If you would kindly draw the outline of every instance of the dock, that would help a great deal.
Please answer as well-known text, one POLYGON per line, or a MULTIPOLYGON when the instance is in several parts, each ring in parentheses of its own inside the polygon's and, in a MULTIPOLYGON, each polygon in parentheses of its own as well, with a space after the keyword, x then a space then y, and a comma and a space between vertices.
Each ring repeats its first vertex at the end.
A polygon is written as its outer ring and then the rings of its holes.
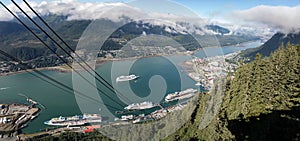
POLYGON ((46 107, 40 103, 39 103, 31 98, 25 95, 26 94, 19 93, 18 95, 26 98, 26 101, 34 105, 39 105, 44 109, 46 109, 46 107))
POLYGON ((157 103, 159 104, 156 104, 156 107, 160 107, 161 109, 165 109, 164 108, 161 104, 157 103))
POLYGON ((14 104, 2 104, 2 106, 0 109, 0 131, 2 135, 8 135, 8 137, 10 133, 16 133, 18 130, 27 126, 28 122, 30 122, 33 118, 37 116, 39 112, 39 108, 36 108, 31 105, 19 104, 14 104))
POLYGON ((119 114, 124 114, 136 111, 138 110, 125 110, 123 111, 117 111, 114 113, 119 114))

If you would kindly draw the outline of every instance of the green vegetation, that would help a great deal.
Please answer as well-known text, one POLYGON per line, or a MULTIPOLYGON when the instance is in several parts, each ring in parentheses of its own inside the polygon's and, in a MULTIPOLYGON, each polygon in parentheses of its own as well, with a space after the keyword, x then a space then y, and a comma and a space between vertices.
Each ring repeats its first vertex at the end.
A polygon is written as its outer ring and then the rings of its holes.
POLYGON ((98 132, 95 131, 95 132, 83 134, 83 133, 68 132, 62 133, 57 136, 53 136, 46 134, 48 135, 37 136, 33 138, 29 139, 26 139, 26 141, 111 141, 110 139, 102 135, 98 132))
POLYGON ((289 43, 294 45, 299 44, 300 44, 300 33, 291 33, 287 34, 281 33, 275 33, 277 34, 273 35, 271 39, 270 39, 260 47, 258 48, 254 48, 248 49, 242 53, 244 57, 248 57, 252 60, 254 59, 257 53, 261 54, 263 56, 261 57, 266 57, 270 56, 270 54, 279 48, 282 44, 285 46, 289 43))
MULTIPOLYGON (((253 62, 247 64, 240 67, 237 71, 233 80, 229 75, 226 82, 226 94, 225 94, 221 109, 218 114, 207 127, 201 130, 198 127, 201 121, 199 121, 202 111, 199 107, 195 120, 194 118, 175 134, 167 138, 167 140, 251 140, 294 140, 300 138, 300 124, 299 120, 300 116, 300 67, 300 47, 288 44, 286 49, 282 46, 268 58, 262 59, 260 54, 258 54, 253 62)), ((204 94, 198 103, 204 103, 210 97, 204 94)))
POLYGON ((274 110, 289 110, 294 106, 298 105, 300 89, 300 78, 299 76, 300 72, 299 45, 298 47, 288 44, 287 50, 282 46, 276 51, 267 59, 262 59, 260 54, 257 55, 254 61, 245 65, 238 69, 234 79, 232 81, 227 92, 224 102, 225 107, 224 108, 227 115, 229 119, 235 119, 241 116, 244 118, 246 118, 254 116, 258 116, 263 113, 266 114, 271 112, 274 110))
POLYGON ((226 87, 225 79, 219 81, 219 82, 210 93, 202 93, 200 96, 199 101, 199 105, 192 115, 193 115, 189 121, 179 130, 174 134, 163 140, 167 141, 180 140, 184 141, 191 140, 189 141, 200 140, 230 140, 234 139, 234 137, 228 129, 227 126, 227 122, 225 118, 221 118, 219 109, 220 110, 223 105, 222 102, 223 96, 223 91, 222 87, 226 87))

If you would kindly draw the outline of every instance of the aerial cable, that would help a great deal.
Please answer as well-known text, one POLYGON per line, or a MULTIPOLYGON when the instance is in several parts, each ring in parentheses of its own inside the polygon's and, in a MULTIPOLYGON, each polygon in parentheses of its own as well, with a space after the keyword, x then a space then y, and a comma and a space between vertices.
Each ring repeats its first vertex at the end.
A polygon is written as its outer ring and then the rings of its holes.
MULTIPOLYGON (((37 17, 41 20, 54 35, 62 41, 64 45, 76 55, 80 60, 81 61, 91 70, 99 77, 95 77, 97 81, 98 81, 111 91, 119 93, 121 97, 125 100, 127 100, 127 102, 131 102, 130 99, 129 99, 120 92, 118 90, 114 89, 114 87, 108 82, 97 72, 88 64, 67 44, 59 35, 55 32, 43 18, 29 5, 29 3, 24 0, 22 1, 25 2, 25 3, 37 17)), ((55 40, 40 26, 17 4, 12 0, 13 3, 24 13, 26 17, 40 29, 58 46, 61 49, 69 56, 73 59, 73 56, 66 51, 59 43, 55 40)), ((77 62, 80 66, 81 67, 91 75, 93 76, 90 71, 83 66, 80 62, 77 62)))
POLYGON ((123 107, 124 106, 106 94, 96 86, 93 84, 79 73, 78 71, 72 68, 72 66, 71 66, 59 55, 48 45, 38 36, 19 18, 7 7, 0 1, 0 4, 8 11, 28 30, 41 42, 49 49, 50 49, 52 53, 56 54, 58 58, 62 60, 62 61, 67 64, 66 65, 72 69, 86 81, 91 85, 97 89, 99 91, 105 95, 111 100, 118 104, 118 105, 123 107))
MULTIPOLYGON (((96 103, 100 103, 99 102, 104 105, 115 109, 118 110, 120 110, 120 108, 117 108, 113 106, 106 104, 102 103, 99 101, 95 100, 95 99, 85 95, 81 92, 74 90, 70 87, 62 83, 47 75, 41 72, 35 68, 31 68, 29 65, 24 63, 20 60, 1 50, 0 49, 0 54, 1 54, 14 61, 17 62, 21 65, 26 68, 25 71, 34 76, 58 88, 59 88, 64 91, 67 92, 68 95, 71 90, 71 92, 76 91, 79 95, 80 96, 87 99, 88 101, 88 99, 96 103), (32 70, 32 71, 26 69, 28 68, 32 70), (52 82, 51 82, 47 80, 51 80, 52 82), (38 73, 40 75, 37 75, 38 73), (53 81, 55 83, 52 83, 53 81), (33 73, 34 71, 35 73, 33 73), (37 74, 35 74, 36 72, 37 74), (41 76, 43 77, 40 77, 41 76), (67 91, 68 90, 70 91, 67 91)), ((4 58, 0 56, 0 58, 7 60, 7 59, 4 58)))

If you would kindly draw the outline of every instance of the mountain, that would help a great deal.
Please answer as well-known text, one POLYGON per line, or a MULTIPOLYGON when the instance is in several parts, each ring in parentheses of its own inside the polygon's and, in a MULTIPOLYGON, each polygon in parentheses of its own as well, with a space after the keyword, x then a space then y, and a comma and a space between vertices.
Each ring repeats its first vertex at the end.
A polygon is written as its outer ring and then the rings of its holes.
MULTIPOLYGON (((11 21, 0 21, 0 49, 15 57, 16 57, 22 60, 29 60, 34 59, 41 56, 47 56, 53 53, 48 49, 30 32, 21 24, 13 20, 11 21)), ((49 24, 69 45, 75 49, 79 38, 83 32, 90 22, 89 20, 80 20, 68 21, 64 19, 64 17, 52 15, 49 15, 44 18, 49 24)), ((29 21, 21 17, 28 26, 45 42, 59 54, 63 54, 62 51, 55 46, 53 41, 38 29, 29 21)), ((41 21, 36 18, 33 19, 41 25, 41 21)), ((50 34, 53 38, 53 34, 50 34)), ((59 42, 61 45, 63 43, 59 42)), ((49 32, 49 30, 45 30, 49 32)), ((45 27, 42 28, 46 29, 45 27)))
MULTIPOLYGON (((247 35, 246 34, 240 35, 227 35, 230 31, 229 29, 216 25, 208 25, 204 27, 184 22, 172 23, 173 24, 160 22, 155 24, 153 21, 132 21, 124 16, 124 20, 131 21, 115 31, 105 43, 102 49, 107 50, 117 50, 133 39, 144 34, 149 34, 162 35, 173 39, 182 45, 187 50, 195 50, 202 47, 194 38, 193 35, 203 40, 207 40, 209 36, 216 36, 219 41, 221 46, 237 44, 242 42, 259 39, 255 36, 247 35)), ((0 49, 22 60, 30 60, 39 57, 53 54, 45 46, 20 24, 15 20, 4 22, 0 21, 0 49)), ((75 50, 78 41, 85 29, 91 22, 91 20, 67 20, 69 16, 65 16, 50 14, 43 16, 43 17, 48 24, 75 50)), ((20 16, 21 19, 45 42, 58 53, 61 55, 66 55, 51 40, 28 20, 24 17, 20 16)), ((107 19, 100 19, 105 22, 113 24, 115 21, 107 19)), ((33 18, 38 24, 42 25, 40 20, 33 18)), ((59 43, 65 48, 66 48, 60 41, 59 43)), ((41 26, 45 28, 45 26, 41 26)))
POLYGON ((1 22, 0 23, 0 36, 3 36, 4 38, 4 35, 15 34, 16 34, 26 31, 26 30, 23 26, 19 24, 14 22, 3 21, 1 22))
POLYGON ((263 57, 267 56, 271 56, 269 55, 276 50, 282 45, 286 46, 288 44, 286 43, 296 44, 300 44, 300 33, 293 33, 285 34, 281 33, 277 33, 270 38, 272 39, 270 39, 266 42, 260 47, 255 49, 250 49, 245 52, 244 56, 249 58, 254 59, 257 53, 260 53, 263 57))
POLYGON ((216 25, 206 25, 206 28, 213 31, 217 33, 220 33, 222 35, 230 33, 230 30, 226 28, 216 25))
MULTIPOLYGON (((41 43, 37 41, 37 40, 26 28, 21 25, 17 23, 8 21, 9 22, 0 22, 0 49, 18 58, 26 60, 32 59, 38 56, 45 55, 47 55, 43 53, 45 50, 41 43)), ((39 30, 35 29, 32 29, 35 33, 40 34, 39 30)), ((2 57, 1 54, 0 57, 2 57)))

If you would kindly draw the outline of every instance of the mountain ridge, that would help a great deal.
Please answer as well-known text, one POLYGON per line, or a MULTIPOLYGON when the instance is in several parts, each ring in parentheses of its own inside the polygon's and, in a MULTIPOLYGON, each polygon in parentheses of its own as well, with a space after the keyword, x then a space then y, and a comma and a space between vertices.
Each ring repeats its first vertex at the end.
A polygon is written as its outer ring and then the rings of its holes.
POLYGON ((300 44, 300 32, 296 33, 290 33, 286 34, 279 32, 274 35, 266 42, 261 46, 258 48, 246 50, 243 54, 243 56, 248 57, 252 60, 254 59, 257 53, 261 54, 263 57, 267 57, 281 46, 281 45, 286 46, 288 43, 293 44, 300 44))
MULTIPOLYGON (((52 54, 42 43, 38 40, 28 31, 18 23, 13 20, 12 21, 0 22, 0 34, 5 37, 0 38, 0 48, 10 54, 23 60, 30 60, 39 57, 52 54)), ((125 39, 128 41, 141 35, 145 32, 147 34, 156 34, 166 36, 171 38, 183 45, 187 50, 194 50, 201 47, 191 34, 183 34, 176 29, 172 29, 171 27, 159 25, 154 25, 149 23, 143 22, 138 22, 134 21, 124 25, 124 26, 114 32, 111 36, 104 44, 102 49, 107 50, 116 50, 120 48, 125 44, 112 39, 113 38, 125 39), (166 28, 168 28, 172 31, 167 31, 166 28)), ((75 49, 78 41, 85 29, 91 22, 91 20, 67 20, 67 16, 51 15, 51 14, 43 17, 56 32, 74 49, 75 49)), ((221 46, 224 46, 232 44, 237 44, 241 42, 258 39, 259 38, 254 36, 248 35, 224 35, 224 33, 228 33, 228 29, 215 25, 210 27, 210 30, 221 31, 216 35, 194 35, 206 40, 206 36, 216 36, 220 42, 221 46)), ((53 42, 46 35, 36 28, 34 28, 34 25, 30 24, 28 20, 24 20, 34 31, 40 37, 52 48, 56 50, 60 55, 65 55, 61 50, 55 46, 53 42)), ((42 23, 37 18, 33 18, 38 23, 42 23)), ((114 21, 107 20, 106 21, 112 22, 114 21)), ((20 19, 25 19, 24 17, 20 19)))

